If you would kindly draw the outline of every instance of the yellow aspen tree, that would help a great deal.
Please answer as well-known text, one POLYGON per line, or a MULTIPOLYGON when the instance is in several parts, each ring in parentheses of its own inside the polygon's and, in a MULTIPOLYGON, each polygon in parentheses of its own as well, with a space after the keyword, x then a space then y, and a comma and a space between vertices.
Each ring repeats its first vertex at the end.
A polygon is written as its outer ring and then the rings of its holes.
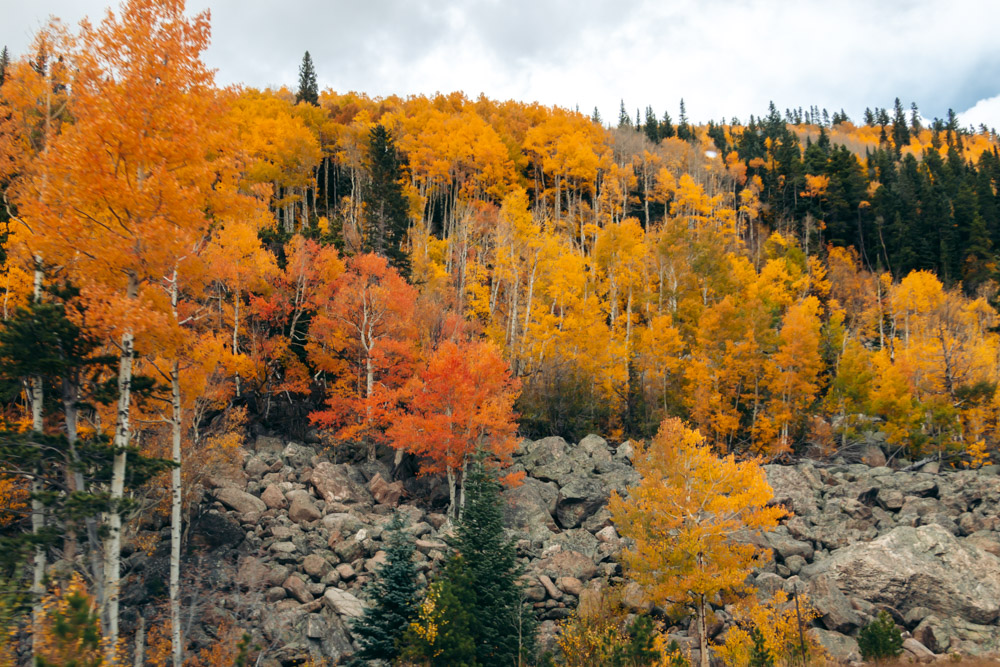
POLYGON ((738 462, 732 454, 723 458, 715 455, 698 432, 687 428, 680 419, 672 418, 663 422, 657 435, 649 445, 638 450, 634 463, 642 481, 624 498, 615 491, 610 500, 611 513, 622 534, 634 541, 634 546, 622 553, 622 561, 631 577, 640 584, 651 601, 661 606, 690 608, 696 613, 701 667, 709 667, 707 624, 710 605, 717 595, 726 591, 743 592, 747 575, 759 564, 762 555, 754 545, 745 539, 737 539, 737 534, 774 528, 784 512, 783 508, 767 506, 774 494, 762 469, 753 461, 738 462))

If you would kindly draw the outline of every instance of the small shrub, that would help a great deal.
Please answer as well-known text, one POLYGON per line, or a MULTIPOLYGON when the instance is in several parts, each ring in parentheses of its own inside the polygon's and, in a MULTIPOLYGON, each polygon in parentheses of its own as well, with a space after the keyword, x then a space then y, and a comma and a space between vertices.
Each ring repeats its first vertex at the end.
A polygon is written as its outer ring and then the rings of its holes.
POLYGON ((879 662, 897 657, 901 654, 903 641, 901 633, 888 613, 882 610, 875 619, 866 625, 860 632, 858 638, 858 643, 862 658, 866 661, 879 662))

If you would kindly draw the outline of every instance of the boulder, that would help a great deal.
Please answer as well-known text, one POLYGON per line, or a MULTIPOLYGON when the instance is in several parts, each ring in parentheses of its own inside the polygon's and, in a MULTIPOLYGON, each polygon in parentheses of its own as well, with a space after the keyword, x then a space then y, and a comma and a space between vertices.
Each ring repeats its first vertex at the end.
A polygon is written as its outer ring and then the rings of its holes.
POLYGON ((301 523, 318 521, 322 516, 322 514, 313 502, 308 493, 301 492, 294 495, 288 513, 289 519, 297 523, 301 523))
POLYGON ((541 574, 545 574, 553 579, 566 576, 586 581, 594 577, 597 572, 597 568, 593 561, 577 551, 560 550, 533 564, 531 569, 541 574))
POLYGON ((904 613, 915 607, 925 607, 944 617, 959 617, 978 624, 992 624, 1000 615, 1000 559, 958 539, 939 525, 915 527, 898 527, 871 542, 855 544, 836 551, 803 569, 804 578, 814 578, 824 574, 832 575, 846 594, 876 603, 888 604, 904 613), (963 576, 973 572, 976 576, 963 576))
POLYGON ((278 510, 286 508, 288 505, 286 498, 280 489, 275 484, 269 484, 261 494, 261 499, 269 509, 274 509, 278 510))
POLYGON ((214 490, 213 493, 218 500, 224 505, 242 515, 246 515, 252 512, 262 513, 267 510, 266 504, 259 498, 234 487, 225 486, 214 490))
POLYGON ((378 471, 369 481, 368 488, 376 503, 383 505, 395 506, 399 503, 404 491, 403 481, 399 481, 388 483, 378 471))
POLYGON ((838 586, 834 578, 829 574, 822 574, 809 581, 810 601, 820 616, 821 623, 829 630, 841 633, 848 633, 852 630, 862 626, 862 620, 852 607, 850 602, 838 586))
POLYGON ((316 489, 317 494, 328 503, 355 504, 370 504, 372 500, 371 494, 351 473, 350 467, 344 464, 336 465, 323 460, 314 467, 308 478, 308 483, 316 489))
POLYGON ((596 461, 610 461, 612 458, 607 442, 604 438, 594 434, 588 434, 577 444, 577 448, 596 461))
POLYGON ((195 518, 190 524, 190 539, 192 546, 200 546, 215 549, 221 547, 235 547, 242 543, 246 535, 240 524, 229 517, 216 511, 210 511, 195 518))
POLYGON ((324 604, 333 611, 342 616, 346 616, 356 618, 363 615, 364 605, 361 600, 350 593, 331 586, 324 591, 323 600, 324 604))
POLYGON ((292 597, 304 604, 312 602, 314 598, 307 588, 305 583, 297 574, 292 574, 283 582, 282 586, 288 593, 292 597))
POLYGON ((861 659, 860 651, 856 639, 839 633, 819 628, 810 628, 807 632, 813 639, 819 643, 834 660, 841 663, 859 663, 861 659))
POLYGON ((556 509, 556 517, 560 525, 565 529, 575 528, 598 509, 607 503, 610 493, 607 487, 598 480, 592 477, 578 477, 571 480, 560 489, 556 509))
POLYGON ((320 555, 315 553, 306 555, 302 562, 302 570, 307 574, 314 579, 320 579, 334 568, 332 566, 327 559, 320 555))
POLYGON ((767 465, 763 467, 769 482, 774 491, 774 501, 785 506, 797 515, 802 516, 814 514, 818 512, 816 493, 812 480, 798 467, 775 465, 767 465))
POLYGON ((285 448, 281 451, 281 457, 289 466, 295 470, 300 471, 310 467, 312 458, 317 455, 314 449, 304 446, 294 442, 289 442, 285 448))
POLYGON ((529 477, 524 483, 512 488, 508 488, 503 491, 505 525, 516 532, 527 535, 532 539, 544 540, 549 538, 558 528, 553 519, 548 500, 542 495, 543 489, 548 490, 549 485, 529 477))
POLYGON ((904 639, 902 647, 905 655, 918 662, 930 662, 934 661, 936 657, 934 653, 916 639, 911 637, 904 639))

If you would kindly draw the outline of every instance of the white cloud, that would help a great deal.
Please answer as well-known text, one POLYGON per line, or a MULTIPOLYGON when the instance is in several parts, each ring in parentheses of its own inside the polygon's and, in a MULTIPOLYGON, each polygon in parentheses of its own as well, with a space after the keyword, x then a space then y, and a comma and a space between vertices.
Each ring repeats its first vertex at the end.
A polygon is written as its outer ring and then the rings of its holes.
POLYGON ((963 127, 971 125, 978 129, 981 124, 985 125, 989 128, 995 129, 1000 128, 1000 94, 986 99, 979 100, 974 106, 959 114, 959 120, 963 127))

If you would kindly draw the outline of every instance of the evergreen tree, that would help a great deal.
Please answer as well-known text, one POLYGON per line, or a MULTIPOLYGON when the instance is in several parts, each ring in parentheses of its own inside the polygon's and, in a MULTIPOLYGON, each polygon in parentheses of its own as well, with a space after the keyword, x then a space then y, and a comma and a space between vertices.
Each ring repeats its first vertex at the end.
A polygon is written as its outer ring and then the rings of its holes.
POLYGON ((632 121, 624 105, 623 98, 620 103, 620 108, 618 124, 618 128, 632 127, 632 121))
POLYGON ((402 636, 417 614, 417 570, 413 560, 414 546, 411 536, 404 532, 404 521, 400 514, 396 513, 387 527, 386 561, 375 570, 374 578, 365 586, 365 592, 372 604, 364 610, 364 614, 353 626, 352 633, 362 647, 355 656, 354 665, 369 664, 373 661, 382 661, 389 664, 399 657, 402 636))
POLYGON ((688 122, 686 111, 685 103, 682 97, 680 101, 680 106, 677 133, 678 138, 687 141, 691 140, 693 138, 693 134, 688 122))
POLYGON ((659 126, 656 116, 651 106, 647 106, 646 111, 644 127, 644 131, 648 139, 654 144, 658 144, 660 139, 659 126))
POLYGON ((392 135, 383 125, 379 124, 370 129, 369 138, 370 180, 365 189, 365 250, 384 256, 404 277, 409 277, 410 267, 409 258, 404 248, 409 226, 408 204, 404 196, 401 180, 402 168, 392 135))
POLYGON ((592 120, 595 124, 599 125, 603 125, 603 121, 597 106, 595 106, 593 111, 592 120))
POLYGON ((911 101, 910 125, 914 131, 919 132, 922 128, 919 111, 916 103, 911 101))
POLYGON ((296 97, 296 102, 305 102, 312 105, 317 106, 319 101, 318 96, 318 87, 316 75, 312 59, 310 54, 307 50, 303 57, 299 70, 299 85, 296 97))
POLYGON ((4 84, 6 76, 6 72, 10 63, 9 54, 6 44, 0 52, 0 87, 4 84))
POLYGON ((405 661, 433 667, 471 667, 478 664, 474 628, 479 611, 471 578, 465 562, 461 555, 455 555, 449 560, 440 577, 429 586, 426 597, 420 605, 416 620, 405 630, 401 655, 405 661))
POLYGON ((464 560, 475 597, 475 621, 473 625, 477 661, 483 665, 504 665, 519 664, 519 658, 530 658, 534 651, 535 619, 532 610, 523 603, 521 589, 518 579, 520 570, 513 542, 505 536, 503 521, 503 502, 500 495, 500 484, 478 461, 472 468, 465 484, 466 504, 458 526, 454 546, 464 560))
POLYGON ((675 136, 675 130, 669 112, 665 111, 663 118, 660 122, 659 127, 659 139, 668 138, 675 136))
POLYGON ((898 155, 903 147, 909 144, 910 137, 906 117, 899 98, 897 97, 894 103, 894 113, 892 123, 892 136, 897 155, 898 155))

